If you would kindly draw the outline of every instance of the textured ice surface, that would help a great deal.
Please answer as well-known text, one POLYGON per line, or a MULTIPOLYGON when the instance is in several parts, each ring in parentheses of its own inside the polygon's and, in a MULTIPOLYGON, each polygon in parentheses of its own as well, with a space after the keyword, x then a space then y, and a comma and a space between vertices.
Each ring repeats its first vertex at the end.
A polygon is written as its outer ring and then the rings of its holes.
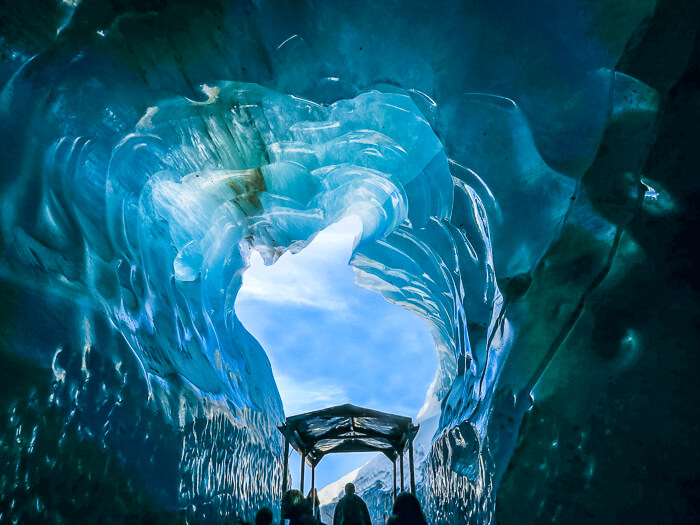
MULTIPOLYGON (((655 443, 695 430, 675 414, 690 406, 671 388, 649 388, 649 384, 684 384, 694 359, 687 350, 695 310, 687 265, 672 262, 688 231, 680 218, 694 203, 693 156, 660 154, 690 145, 691 83, 682 75, 695 67, 696 6, 681 3, 465 2, 455 6, 406 5, 398 2, 300 3, 261 1, 247 3, 12 2, 3 14, 0 110, 2 358, 0 514, 3 520, 75 521, 85 516, 221 522, 234 513, 249 517, 262 502, 275 506, 281 491, 281 445, 275 426, 284 416, 265 352, 236 319, 234 302, 251 249, 259 250, 270 264, 285 250, 300 250, 320 229, 349 214, 360 216, 364 229, 351 263, 358 271, 358 282, 424 318, 434 337, 441 366, 424 410, 419 494, 433 523, 487 523, 494 519, 496 490, 503 524, 558 520, 667 517, 654 489, 673 495, 680 522, 689 512, 697 453, 685 446, 664 448, 683 472, 669 477, 661 460, 611 459, 632 441, 644 458, 659 457, 640 435, 655 443), (668 485, 636 488, 639 463, 668 485), (639 305, 668 305, 656 318, 639 305), (649 412, 662 419, 654 426, 676 432, 648 430, 649 412)), ((385 473, 373 468, 358 476, 377 517, 389 499, 385 473)))

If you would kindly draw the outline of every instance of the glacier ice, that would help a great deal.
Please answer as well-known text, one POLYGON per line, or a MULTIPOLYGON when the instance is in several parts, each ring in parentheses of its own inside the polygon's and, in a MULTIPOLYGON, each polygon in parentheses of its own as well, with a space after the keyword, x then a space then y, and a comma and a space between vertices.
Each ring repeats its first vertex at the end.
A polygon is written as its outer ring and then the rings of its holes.
MULTIPOLYGON (((697 359, 689 349, 697 308, 691 244, 697 183, 693 183, 693 73, 697 68, 697 6, 674 2, 474 2, 432 6, 385 2, 324 3, 257 0, 249 2, 12 2, 1 16, 0 181, 3 391, 0 408, 1 520, 75 521, 80 516, 101 514, 114 520, 220 522, 236 514, 250 519, 256 507, 278 502, 281 488, 281 442, 274 426, 284 417, 267 356, 235 316, 235 299, 251 252, 258 251, 270 265, 286 250, 299 251, 323 228, 350 214, 361 218, 363 229, 351 259, 359 283, 424 318, 434 338, 441 366, 422 413, 420 496, 434 523, 533 522, 555 520, 629 518, 692 515, 694 449, 687 437, 671 448, 668 436, 696 435, 684 416, 694 398, 671 385, 690 387, 697 359), (640 488, 636 469, 649 469, 655 480, 640 488), (676 460, 670 468, 656 449, 676 460)), ((377 517, 390 499, 383 471, 375 465, 357 475, 377 517)))

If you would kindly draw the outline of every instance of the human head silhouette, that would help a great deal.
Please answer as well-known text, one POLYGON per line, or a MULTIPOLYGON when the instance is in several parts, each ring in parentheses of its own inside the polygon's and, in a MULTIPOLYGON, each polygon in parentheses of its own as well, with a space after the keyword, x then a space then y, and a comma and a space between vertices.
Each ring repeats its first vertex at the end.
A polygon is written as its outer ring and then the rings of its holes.
POLYGON ((425 525, 427 524, 418 499, 412 494, 408 492, 403 492, 397 496, 393 507, 391 524, 400 525, 425 525))
POLYGON ((292 488, 285 493, 282 500, 281 509, 282 520, 289 519, 291 520, 292 524, 297 523, 303 516, 311 514, 311 507, 300 491, 292 488))
POLYGON ((347 483, 345 486, 345 493, 351 495, 355 493, 355 487, 353 483, 347 483))
POLYGON ((272 524, 273 520, 273 514, 271 510, 266 507, 262 507, 257 511, 255 518, 255 525, 268 525, 272 524))

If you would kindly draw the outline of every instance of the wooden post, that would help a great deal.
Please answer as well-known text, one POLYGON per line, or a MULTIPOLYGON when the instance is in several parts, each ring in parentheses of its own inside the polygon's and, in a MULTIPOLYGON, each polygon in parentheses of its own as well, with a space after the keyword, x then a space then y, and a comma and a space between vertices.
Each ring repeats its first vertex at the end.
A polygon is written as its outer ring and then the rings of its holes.
POLYGON ((405 480, 404 473, 404 452, 403 450, 400 456, 400 484, 401 492, 405 491, 404 490, 404 478, 405 480))
POLYGON ((394 501, 396 500, 397 492, 397 478, 396 463, 396 459, 395 457, 392 461, 393 465, 393 497, 394 501))
POLYGON ((304 484, 305 468, 305 464, 306 454, 303 454, 301 458, 301 464, 300 485, 300 489, 303 495, 304 489, 304 484))
POLYGON ((288 487, 288 470, 289 448, 289 440, 285 435, 284 456, 283 478, 282 483, 282 490, 283 496, 286 492, 288 487))
POLYGON ((410 476, 410 488, 411 492, 415 497, 416 491, 415 480, 414 465, 413 442, 413 434, 411 433, 409 441, 409 454, 410 476))
POLYGON ((312 513, 315 518, 316 512, 316 507, 315 486, 315 465, 312 466, 311 479, 311 485, 312 507, 312 513))

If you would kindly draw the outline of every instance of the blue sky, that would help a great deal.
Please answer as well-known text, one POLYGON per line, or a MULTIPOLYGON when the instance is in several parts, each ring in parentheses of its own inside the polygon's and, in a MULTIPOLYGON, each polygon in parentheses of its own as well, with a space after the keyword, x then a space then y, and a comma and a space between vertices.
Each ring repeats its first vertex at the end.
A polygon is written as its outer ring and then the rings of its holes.
MULTIPOLYGON (((270 359, 287 416, 348 402, 384 411, 415 417, 423 404, 426 392, 435 375, 437 363, 433 340, 424 322, 414 314, 385 301, 380 295, 355 285, 353 270, 348 263, 355 237, 362 228, 359 219, 351 216, 323 231, 299 254, 286 253, 273 265, 266 267, 255 252, 236 301, 236 312, 243 323, 262 345, 270 359)), ((325 457, 317 467, 316 484, 319 489, 367 462, 373 454, 336 454, 325 457)), ((299 476, 299 457, 294 452, 289 463, 296 488, 299 476)), ((307 472, 306 491, 310 486, 310 472, 307 472)))

